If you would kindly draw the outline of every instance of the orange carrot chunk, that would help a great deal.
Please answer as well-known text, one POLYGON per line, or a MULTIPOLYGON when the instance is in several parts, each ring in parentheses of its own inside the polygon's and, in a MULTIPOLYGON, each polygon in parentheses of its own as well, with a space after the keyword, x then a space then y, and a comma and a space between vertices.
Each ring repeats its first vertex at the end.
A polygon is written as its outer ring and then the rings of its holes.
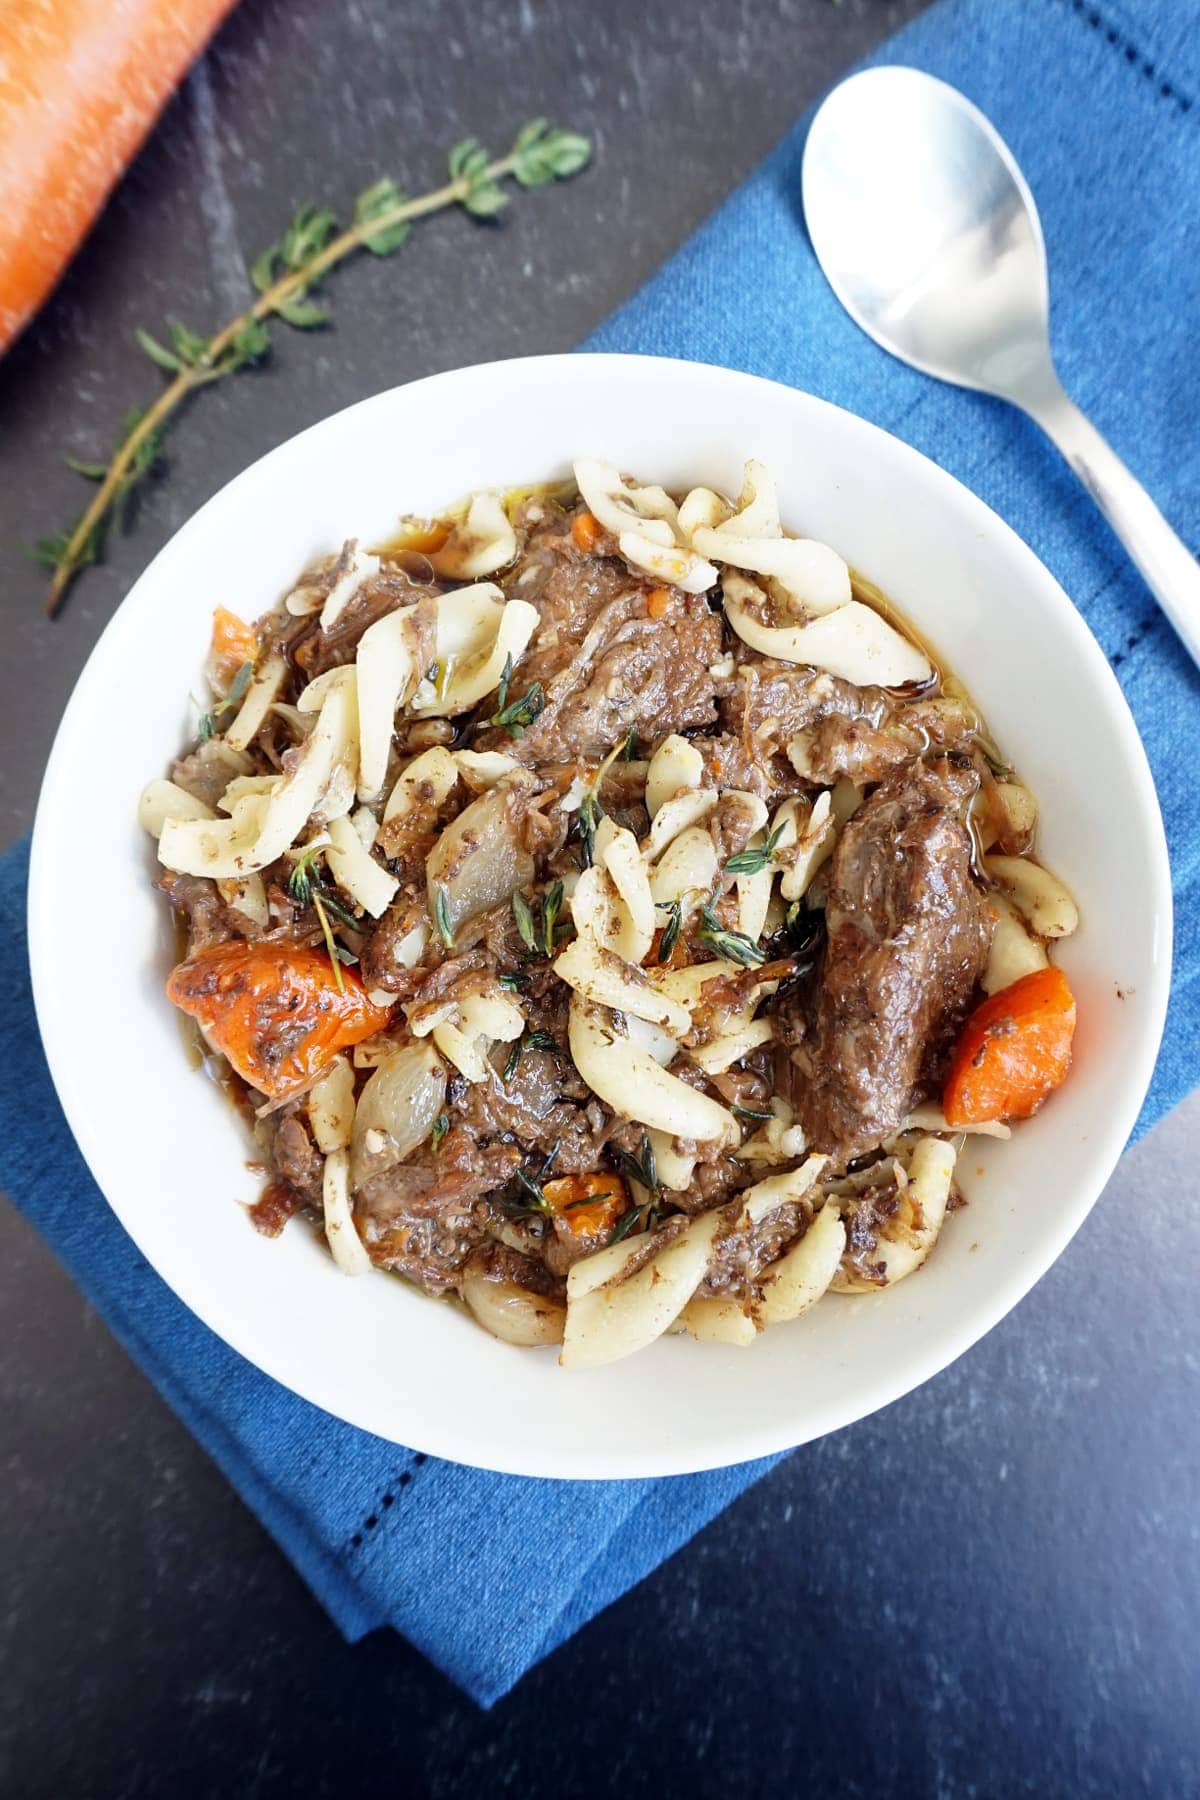
POLYGON ((602 534, 602 529, 597 518, 586 510, 576 514, 571 527, 571 536, 576 548, 586 554, 591 553, 595 548, 602 534))
POLYGON ((374 1005, 351 968, 342 969, 343 990, 339 989, 332 963, 323 951, 287 943, 235 940, 200 951, 174 968, 166 986, 168 997, 199 1024, 209 1042, 226 1057, 241 1079, 274 1101, 304 1090, 341 1050, 374 1034, 387 1022, 391 1009, 374 1005))
POLYGON ((621 1176, 603 1171, 590 1174, 568 1175, 544 1184, 543 1192, 555 1216, 573 1236, 590 1236, 609 1232, 630 1205, 628 1190, 621 1176))
POLYGON ((655 621, 661 620, 667 612, 670 606, 671 597, 670 590, 664 587, 656 587, 647 592, 646 603, 648 616, 655 621))
POLYGON ((1065 1079, 1071 1062, 1077 1008, 1066 976, 1056 966, 1030 973, 985 1000, 968 1019, 956 1048, 943 1097, 943 1111, 949 1125, 961 1125, 1030 1117, 1065 1079))
POLYGON ((91 0, 5 0, 0 7, 0 215, 0 353, 14 339, 56 283, 114 185, 148 133, 173 89, 230 8, 231 0, 124 0, 118 5, 91 0))
POLYGON ((224 693, 241 667, 247 662, 253 663, 257 659, 258 647, 255 629, 224 606, 214 608, 210 652, 209 669, 218 692, 224 693))

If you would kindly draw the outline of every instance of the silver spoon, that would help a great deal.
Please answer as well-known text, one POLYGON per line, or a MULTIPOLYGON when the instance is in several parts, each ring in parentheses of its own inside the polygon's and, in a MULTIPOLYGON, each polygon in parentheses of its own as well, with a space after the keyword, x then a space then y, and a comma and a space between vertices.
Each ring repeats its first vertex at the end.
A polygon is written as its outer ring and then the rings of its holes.
POLYGON ((1042 230, 1032 195, 1012 155, 989 121, 956 89, 914 68, 882 67, 853 75, 832 91, 814 117, 804 153, 802 183, 805 219, 820 265, 843 306, 862 329, 895 357, 943 380, 998 396, 1023 408, 1055 443, 1115 531, 1194 660, 1200 664, 1200 566, 1138 481, 1060 385, 1049 346, 1047 268, 1042 230))

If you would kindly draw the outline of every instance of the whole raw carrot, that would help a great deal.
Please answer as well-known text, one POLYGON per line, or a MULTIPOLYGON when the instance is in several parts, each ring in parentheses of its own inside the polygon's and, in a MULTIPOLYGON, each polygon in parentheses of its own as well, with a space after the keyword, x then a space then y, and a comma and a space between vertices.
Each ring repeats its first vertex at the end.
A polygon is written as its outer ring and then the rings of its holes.
POLYGON ((0 8, 0 312, 0 353, 11 343, 50 292, 185 71, 233 4, 231 0, 4 0, 0 8))

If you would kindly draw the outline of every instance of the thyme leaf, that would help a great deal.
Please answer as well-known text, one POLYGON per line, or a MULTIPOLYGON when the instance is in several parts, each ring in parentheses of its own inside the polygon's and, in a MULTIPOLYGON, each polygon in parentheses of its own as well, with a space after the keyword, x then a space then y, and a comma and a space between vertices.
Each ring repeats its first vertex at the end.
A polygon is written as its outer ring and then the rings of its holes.
POLYGON ((657 903, 659 910, 665 910, 669 916, 663 929, 658 948, 657 960, 660 965, 668 962, 677 944, 682 922, 682 904, 680 900, 657 903))
POLYGON ((757 873, 770 865, 783 830, 782 824, 772 831, 761 845, 748 848, 728 859, 725 865, 726 873, 750 875, 757 873))
MULTIPOLYGON (((506 703, 508 684, 502 676, 503 692, 500 705, 488 722, 492 726, 505 728, 513 738, 520 738, 526 729, 534 723, 544 709, 545 703, 544 689, 540 682, 534 682, 523 696, 506 703)), ((511 678, 511 656, 505 665, 511 678)))
POLYGON ((536 951, 538 943, 537 930, 532 909, 523 895, 519 892, 514 892, 511 901, 512 911, 519 935, 530 951, 536 951))
POLYGON ((765 951, 745 933, 724 928, 710 901, 701 909, 698 935, 703 943, 718 957, 747 968, 758 966, 765 961, 765 951))
POLYGON ((437 884, 433 891, 433 909, 435 924, 442 941, 446 948, 453 948, 454 937, 449 918, 448 897, 444 886, 437 884))
POLYGON ((431 1131, 430 1141, 432 1150, 436 1151, 447 1134, 450 1128, 450 1121, 447 1114, 443 1112, 435 1118, 431 1131))

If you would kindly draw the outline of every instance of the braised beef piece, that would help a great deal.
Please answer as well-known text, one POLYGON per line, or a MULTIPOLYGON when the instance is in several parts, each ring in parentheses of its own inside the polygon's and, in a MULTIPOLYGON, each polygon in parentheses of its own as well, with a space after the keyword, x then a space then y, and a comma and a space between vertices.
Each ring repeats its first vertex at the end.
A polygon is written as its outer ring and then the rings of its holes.
POLYGON ((268 1116, 267 1124, 272 1125, 270 1149, 271 1162, 277 1172, 301 1198, 304 1205, 319 1206, 322 1199, 323 1159, 313 1140, 300 1109, 302 1102, 293 1102, 287 1109, 268 1116))
POLYGON ((899 1206, 900 1195, 894 1179, 875 1184, 842 1201, 841 1212, 846 1229, 846 1259, 860 1280, 883 1286, 886 1281, 886 1245, 880 1250, 879 1235, 899 1206))
POLYGON ((199 743, 193 750, 175 761, 171 770, 172 781, 214 810, 230 782, 238 776, 252 772, 253 764, 248 756, 230 749, 218 737, 199 743))
POLYGON ((501 729, 479 734, 480 747, 506 749, 524 763, 599 759, 633 729, 639 738, 654 743, 670 733, 713 724, 716 717, 716 686, 709 669, 722 655, 722 624, 702 596, 676 596, 667 620, 650 619, 645 600, 654 583, 637 579, 617 558, 582 554, 571 539, 568 517, 555 509, 530 535, 520 562, 504 578, 509 597, 528 600, 539 610, 540 622, 530 654, 522 660, 511 690, 512 699, 540 682, 546 701, 539 719, 516 741, 501 729))
POLYGON ((505 1185, 522 1159, 516 1146, 503 1143, 482 1144, 462 1124, 454 1124, 436 1150, 428 1144, 403 1163, 365 1182, 355 1196, 355 1221, 372 1261, 406 1276, 433 1294, 454 1286, 471 1252, 488 1239, 494 1210, 484 1196, 505 1185))
POLYGON ((502 1243, 494 1241, 479 1248, 470 1258, 470 1272, 490 1280, 513 1282, 533 1293, 556 1299, 565 1299, 565 1285, 559 1272, 549 1269, 544 1262, 502 1243))
POLYGON ((176 914, 181 917, 187 932, 187 955, 191 956, 213 945, 224 943, 235 937, 254 936, 254 928, 245 915, 233 913, 222 901, 214 880, 165 870, 154 884, 167 896, 176 914))
POLYGON ((709 1269, 698 1291, 701 1296, 744 1299, 751 1294, 762 1272, 782 1254, 807 1229, 812 1217, 811 1209, 800 1201, 781 1207, 756 1225, 726 1229, 717 1239, 709 1269))
POLYGON ((831 674, 755 656, 739 660, 727 694, 720 703, 721 725, 740 739, 754 754, 769 756, 785 753, 790 740, 827 718, 838 717, 878 726, 888 715, 890 701, 882 688, 858 687, 831 674))
POLYGON ((826 906, 827 939, 813 1035, 793 1056, 801 1062, 795 1097, 810 1146, 843 1161, 870 1148, 895 1129, 923 1090, 923 1081, 962 1021, 986 959, 989 931, 981 895, 971 875, 972 842, 961 815, 979 780, 974 770, 919 764, 896 772, 877 788, 846 827, 833 855, 826 906))

